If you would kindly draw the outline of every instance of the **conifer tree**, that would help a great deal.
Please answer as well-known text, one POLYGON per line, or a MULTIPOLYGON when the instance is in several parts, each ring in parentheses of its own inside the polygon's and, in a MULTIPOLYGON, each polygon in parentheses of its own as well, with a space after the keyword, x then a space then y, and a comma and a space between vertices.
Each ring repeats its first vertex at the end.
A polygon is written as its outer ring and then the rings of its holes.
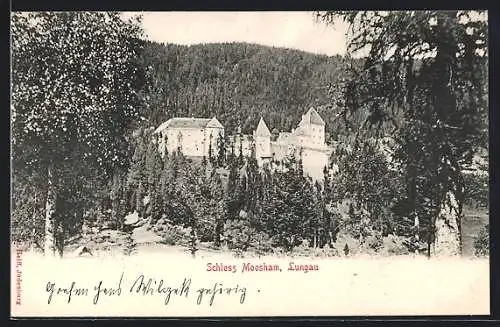
POLYGON ((236 161, 235 149, 235 145, 234 142, 235 138, 233 138, 231 142, 231 145, 230 152, 228 156, 228 160, 227 165, 230 166, 236 161))
POLYGON ((226 161, 226 145, 227 143, 224 137, 220 134, 218 134, 217 143, 217 155, 216 159, 217 165, 218 167, 222 167, 225 165, 226 161))
POLYGON ((118 229, 123 231, 124 223, 124 218, 128 210, 127 205, 126 196, 125 179, 125 175, 122 171, 117 169, 114 174, 113 177, 111 195, 110 197, 112 202, 112 210, 111 219, 115 222, 118 229))
POLYGON ((310 180, 304 176, 300 166, 300 160, 296 159, 295 155, 291 155, 284 163, 285 167, 285 171, 278 171, 273 174, 273 187, 266 190, 267 203, 266 208, 269 216, 264 218, 270 231, 269 234, 274 236, 276 245, 281 246, 288 250, 292 250, 295 246, 300 245, 303 240, 313 238, 314 232, 317 227, 317 210, 314 206, 314 192, 310 180))
POLYGON ((240 135, 240 140, 238 154, 238 164, 240 168, 244 163, 243 148, 241 136, 240 135))
POLYGON ((208 159, 209 163, 213 166, 215 162, 213 151, 212 144, 213 135, 211 133, 210 136, 208 151, 208 159))
POLYGON ((145 168, 147 175, 147 192, 149 199, 148 210, 153 222, 154 222, 161 218, 163 213, 162 207, 163 207, 162 203, 161 188, 160 182, 162 173, 164 166, 163 161, 155 143, 151 142, 149 144, 147 155, 145 162, 145 168))

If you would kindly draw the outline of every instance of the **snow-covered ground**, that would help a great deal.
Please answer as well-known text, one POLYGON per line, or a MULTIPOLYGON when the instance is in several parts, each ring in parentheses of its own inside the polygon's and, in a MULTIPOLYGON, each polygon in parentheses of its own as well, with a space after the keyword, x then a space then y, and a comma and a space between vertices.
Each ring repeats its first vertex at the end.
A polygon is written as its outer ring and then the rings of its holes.
POLYGON ((270 256, 258 258, 238 259, 227 253, 200 251, 195 259, 183 248, 151 244, 129 256, 95 252, 93 257, 46 258, 39 254, 29 252, 12 255, 12 314, 18 316, 223 316, 243 315, 247 316, 334 315, 376 315, 489 314, 489 263, 487 259, 430 259, 408 256, 395 257, 315 258, 281 258, 270 256), (242 271, 245 264, 252 266, 280 267, 278 271, 242 271), (288 270, 291 263, 317 269, 306 272, 288 270), (151 295, 139 291, 141 280, 145 289, 150 278, 151 295), (98 282, 102 282, 96 305, 94 303, 98 282), (222 266, 222 271, 206 271, 212 269, 222 266), (110 288, 116 289, 115 295, 109 295, 110 288), (21 305, 16 305, 16 298, 21 300, 21 305), (174 295, 176 287, 181 295, 174 295), (75 283, 69 299, 72 282, 75 283))

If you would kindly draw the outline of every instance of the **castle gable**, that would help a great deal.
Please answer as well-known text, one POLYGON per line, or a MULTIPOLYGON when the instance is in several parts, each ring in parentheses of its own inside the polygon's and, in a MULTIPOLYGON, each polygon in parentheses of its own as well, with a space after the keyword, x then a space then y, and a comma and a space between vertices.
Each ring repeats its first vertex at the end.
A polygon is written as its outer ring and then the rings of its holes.
POLYGON ((303 116, 301 121, 298 126, 309 125, 319 125, 324 126, 325 124, 324 120, 321 117, 314 108, 310 108, 308 112, 303 116))
POLYGON ((222 124, 214 117, 207 123, 206 128, 224 128, 222 124))

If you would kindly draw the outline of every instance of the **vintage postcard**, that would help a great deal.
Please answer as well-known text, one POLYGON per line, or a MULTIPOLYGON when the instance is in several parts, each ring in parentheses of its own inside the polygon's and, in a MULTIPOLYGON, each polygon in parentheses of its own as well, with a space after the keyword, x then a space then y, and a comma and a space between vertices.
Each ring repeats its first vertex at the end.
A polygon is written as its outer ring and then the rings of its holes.
POLYGON ((11 12, 11 317, 146 317, 486 315, 490 314, 488 130, 488 20, 486 11, 447 11, 203 12, 11 12))

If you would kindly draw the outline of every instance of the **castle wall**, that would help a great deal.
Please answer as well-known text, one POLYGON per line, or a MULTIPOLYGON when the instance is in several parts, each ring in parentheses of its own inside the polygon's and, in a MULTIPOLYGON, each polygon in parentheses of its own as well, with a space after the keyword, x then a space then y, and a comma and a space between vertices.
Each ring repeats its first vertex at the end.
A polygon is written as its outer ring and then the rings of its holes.
POLYGON ((284 143, 280 142, 271 142, 271 152, 272 150, 273 159, 277 161, 281 161, 293 153, 295 147, 291 144, 284 143))
MULTIPOLYGON (((255 155, 259 166, 275 161, 282 161, 295 152, 296 156, 301 155, 305 174, 316 180, 323 178, 323 168, 328 166, 331 150, 325 143, 325 126, 320 117, 316 114, 315 122, 311 119, 303 118, 297 129, 290 132, 280 133, 275 141, 271 141, 270 134, 262 118, 253 136, 253 141, 251 135, 234 135, 230 137, 230 141, 234 146, 234 154, 239 156, 240 144, 244 156, 250 156, 255 145, 255 155)), ((170 153, 177 150, 180 146, 184 155, 196 157, 204 156, 209 157, 209 149, 212 148, 212 155, 216 156, 218 152, 218 137, 224 137, 224 129, 217 120, 212 120, 207 127, 202 128, 198 127, 189 128, 185 127, 169 128, 160 132, 159 148, 162 153, 164 148, 170 153)), ((231 152, 231 145, 227 143, 227 150, 231 152)))
POLYGON ((323 173, 324 167, 328 165, 329 159, 329 151, 310 149, 304 148, 306 149, 302 149, 302 159, 304 172, 308 175, 314 180, 318 180, 323 178, 323 173))
MULTIPOLYGON (((250 135, 235 135, 231 136, 230 141, 234 146, 234 152, 235 156, 239 156, 240 150, 240 146, 241 144, 241 149, 243 157, 244 156, 250 156, 252 152, 251 150, 252 144, 251 140, 250 139, 250 135)), ((231 144, 229 144, 228 147, 228 154, 231 150, 231 144)))
POLYGON ((167 130, 166 148, 170 154, 175 151, 180 147, 182 152, 185 156, 202 156, 203 154, 205 138, 204 137, 204 129, 184 128, 173 128, 167 130))
POLYGON ((159 145, 160 152, 164 155, 166 149, 170 153, 176 152, 178 148, 181 148, 182 153, 186 156, 208 156, 210 137, 209 137, 212 132, 212 150, 215 156, 218 150, 217 138, 219 134, 223 136, 223 129, 217 128, 170 128, 161 132, 160 136, 159 145))
POLYGON ((255 136, 255 151, 257 158, 258 159, 264 157, 270 158, 272 156, 271 147, 271 142, 270 137, 257 136, 256 138, 255 136))

